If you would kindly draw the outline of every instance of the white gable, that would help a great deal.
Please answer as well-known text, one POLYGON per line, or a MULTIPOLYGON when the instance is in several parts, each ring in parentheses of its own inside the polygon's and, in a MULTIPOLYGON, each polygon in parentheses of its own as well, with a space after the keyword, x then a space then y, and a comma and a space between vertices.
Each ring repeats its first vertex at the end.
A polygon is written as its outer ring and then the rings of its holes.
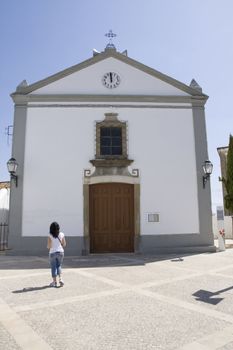
POLYGON ((122 95, 149 95, 170 96, 168 95, 177 96, 189 96, 189 94, 154 76, 119 60, 112 57, 110 57, 73 73, 32 92, 32 94, 79 94, 122 95), (121 81, 120 85, 117 88, 109 89, 104 86, 102 82, 102 78, 105 73, 110 71, 119 74, 121 81))

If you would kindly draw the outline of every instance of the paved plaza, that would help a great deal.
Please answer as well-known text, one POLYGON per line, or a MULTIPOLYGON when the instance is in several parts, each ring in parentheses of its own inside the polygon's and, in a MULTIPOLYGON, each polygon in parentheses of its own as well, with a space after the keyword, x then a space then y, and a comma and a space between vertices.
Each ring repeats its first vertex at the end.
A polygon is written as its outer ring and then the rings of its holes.
POLYGON ((176 349, 183 350, 233 350, 233 249, 228 249, 224 252, 179 256, 152 256, 128 254, 122 255, 93 255, 85 257, 65 257, 63 272, 65 286, 61 288, 48 287, 51 280, 47 257, 26 257, 0 256, 0 350, 49 350, 53 349, 74 350, 78 349, 103 350, 117 349, 122 350, 176 349))

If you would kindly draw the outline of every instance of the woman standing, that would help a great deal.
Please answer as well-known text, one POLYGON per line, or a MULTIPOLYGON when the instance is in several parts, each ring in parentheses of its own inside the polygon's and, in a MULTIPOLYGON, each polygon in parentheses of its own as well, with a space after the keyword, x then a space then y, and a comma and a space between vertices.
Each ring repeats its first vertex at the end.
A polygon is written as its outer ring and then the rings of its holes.
POLYGON ((59 283, 61 287, 65 285, 62 279, 62 274, 61 267, 64 256, 64 247, 66 246, 66 242, 64 233, 60 232, 60 227, 58 223, 57 222, 53 222, 50 226, 50 233, 48 239, 47 247, 49 250, 49 255, 51 270, 51 272, 53 280, 51 284, 49 285, 52 287, 57 287, 57 276, 59 276, 59 283))

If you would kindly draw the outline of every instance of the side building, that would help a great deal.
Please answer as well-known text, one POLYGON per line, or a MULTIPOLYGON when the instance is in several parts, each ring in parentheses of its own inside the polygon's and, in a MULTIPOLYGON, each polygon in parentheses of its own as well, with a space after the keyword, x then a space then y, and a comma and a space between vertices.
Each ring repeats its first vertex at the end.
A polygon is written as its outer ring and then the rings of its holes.
MULTIPOLYGON (((223 212, 219 215, 223 215, 224 221, 225 237, 229 239, 233 239, 233 229, 232 216, 229 210, 225 207, 225 203, 224 198, 226 195, 226 189, 223 182, 222 183, 223 205, 223 207, 219 209, 220 213, 221 211, 223 212)), ((220 158, 221 173, 221 177, 222 177, 226 178, 227 162, 228 147, 218 147, 220 148, 216 148, 220 158)), ((217 210, 217 217, 216 219, 218 220, 218 207, 217 210)), ((216 226, 217 228, 217 224, 213 224, 214 228, 216 226)), ((217 231, 217 229, 214 230, 217 231)))
MULTIPOLYGON (((219 147, 217 149, 220 159, 221 173, 221 177, 222 177, 226 178, 227 160, 228 147, 219 147)), ((222 187, 223 199, 223 204, 224 202, 224 198, 226 195, 226 191, 223 181, 222 183, 222 187)), ((225 207, 225 203, 224 205, 224 214, 225 216, 229 216, 230 214, 229 210, 225 207)))

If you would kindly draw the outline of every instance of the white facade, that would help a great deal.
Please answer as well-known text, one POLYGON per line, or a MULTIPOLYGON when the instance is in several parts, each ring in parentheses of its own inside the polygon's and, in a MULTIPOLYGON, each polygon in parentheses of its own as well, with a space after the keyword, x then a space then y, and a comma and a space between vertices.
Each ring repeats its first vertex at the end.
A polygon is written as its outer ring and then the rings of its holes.
POLYGON ((209 210, 209 189, 202 190, 200 183, 202 178, 202 167, 197 167, 198 163, 204 161, 207 155, 204 125, 203 105, 207 97, 199 92, 117 53, 112 50, 108 50, 83 64, 77 65, 46 80, 18 90, 13 96, 16 104, 15 123, 15 136, 13 154, 17 160, 21 157, 22 165, 19 176, 20 198, 19 189, 15 188, 15 195, 21 204, 21 237, 47 237, 49 224, 57 220, 68 237, 84 237, 85 225, 83 184, 84 185, 84 170, 89 169, 94 173, 94 167, 89 163, 96 155, 96 122, 104 121, 106 113, 116 113, 119 121, 127 122, 127 148, 128 158, 133 160, 131 167, 139 170, 140 200, 140 223, 139 232, 141 237, 158 236, 169 237, 167 245, 171 245, 173 235, 179 241, 183 237, 185 245, 211 245, 211 239, 197 236, 212 234, 210 225, 203 234, 203 220, 200 216, 200 190, 209 210), (114 89, 107 89, 102 83, 102 76, 109 71, 116 72, 121 78, 120 85, 114 89), (16 114, 25 113, 24 151, 20 153, 17 143, 17 126, 20 122, 16 114), (159 213, 159 222, 148 222, 148 213, 159 213), (199 99, 201 114, 193 111, 199 99), (200 128, 201 143, 197 145, 197 132, 200 128), (189 234, 193 238, 188 241, 189 234), (25 104, 22 108, 22 98, 25 104))
MULTIPOLYGON (((83 235, 83 177, 84 169, 91 167, 89 161, 94 158, 95 150, 95 122, 104 119, 104 115, 110 108, 80 108, 29 108, 27 118, 26 141, 23 201, 23 236, 47 235, 48 223, 55 218, 70 236, 83 235), (43 184, 43 186, 35 186, 35 184, 43 184)), ((119 112, 115 107, 120 119, 128 121, 128 136, 129 158, 134 160, 133 166, 139 169, 141 174, 141 234, 154 234, 199 233, 199 225, 197 195, 197 178, 195 164, 195 157, 192 113, 191 109, 137 109, 121 108, 119 112), (160 212, 161 221, 157 223, 148 223, 145 216, 149 212, 160 212), (142 128, 142 123, 146 124, 147 128, 142 128), (164 136, 163 130, 167 130, 164 136)))
POLYGON ((188 94, 165 82, 147 73, 143 72, 136 68, 128 65, 112 57, 109 57, 102 61, 69 75, 54 82, 33 92, 33 94, 92 94, 117 95, 121 94, 126 95, 130 94, 133 95, 169 95, 188 96, 188 94), (121 82, 117 89, 106 89, 102 82, 103 75, 109 71, 113 71, 119 74, 121 78, 121 82))

